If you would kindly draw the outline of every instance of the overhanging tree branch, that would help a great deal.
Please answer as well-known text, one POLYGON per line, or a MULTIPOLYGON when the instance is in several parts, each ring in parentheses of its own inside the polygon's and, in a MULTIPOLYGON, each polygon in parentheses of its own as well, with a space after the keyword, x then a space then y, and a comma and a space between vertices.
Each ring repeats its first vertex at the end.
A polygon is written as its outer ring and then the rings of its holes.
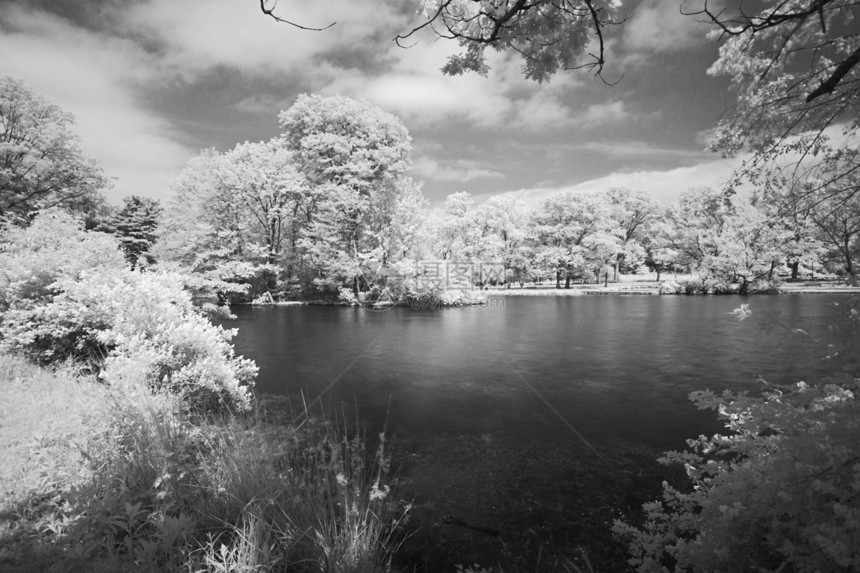
MULTIPOLYGON (((786 2, 781 3, 773 9, 756 16, 748 16, 744 14, 742 5, 738 8, 739 16, 729 17, 725 8, 714 11, 706 0, 701 10, 685 11, 686 0, 680 9, 684 15, 695 16, 704 16, 706 22, 716 25, 724 36, 754 35, 775 28, 783 28, 790 23, 795 25, 783 36, 782 44, 784 48, 808 19, 813 18, 818 21, 823 35, 827 33, 825 14, 828 9, 838 9, 839 5, 835 0, 810 0, 802 6, 786 2)), ((823 95, 832 93, 849 73, 860 61, 860 48, 858 48, 838 64, 831 75, 817 88, 807 95, 805 101, 809 103, 823 95)), ((782 48, 773 56, 774 61, 780 57, 782 48)))
POLYGON ((332 27, 338 22, 333 22, 326 26, 319 28, 305 26, 289 20, 277 16, 274 12, 277 6, 277 0, 272 1, 270 7, 266 7, 270 0, 260 0, 260 7, 262 12, 272 18, 277 22, 284 23, 302 30, 313 31, 322 31, 332 27))
POLYGON ((438 2, 425 2, 427 20, 407 33, 397 35, 394 40, 401 47, 410 47, 403 42, 427 27, 440 38, 457 40, 466 52, 451 58, 442 71, 449 74, 458 74, 468 70, 482 73, 487 70, 483 60, 483 51, 487 46, 499 50, 509 49, 518 53, 526 60, 526 77, 542 81, 549 78, 557 69, 595 68, 595 74, 600 76, 605 63, 605 49, 604 26, 619 23, 612 19, 611 6, 602 0, 438 0, 438 2), (593 52, 584 52, 590 37, 597 45, 593 52), (584 55, 591 59, 587 63, 576 62, 584 55))
POLYGON ((807 104, 822 95, 832 93, 843 79, 860 61, 860 46, 842 62, 837 67, 828 79, 824 81, 821 85, 807 96, 806 100, 807 104))

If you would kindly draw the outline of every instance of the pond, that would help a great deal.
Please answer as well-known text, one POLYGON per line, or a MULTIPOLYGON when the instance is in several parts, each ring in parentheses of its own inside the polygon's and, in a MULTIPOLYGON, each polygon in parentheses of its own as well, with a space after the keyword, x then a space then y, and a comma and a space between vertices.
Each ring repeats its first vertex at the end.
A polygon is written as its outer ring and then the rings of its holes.
POLYGON ((424 571, 453 570, 454 564, 502 565, 507 570, 563 570, 565 564, 621 567, 622 552, 607 530, 613 518, 635 514, 643 502, 658 496, 663 479, 678 479, 677 472, 655 463, 661 451, 684 448, 686 438, 722 430, 713 412, 697 411, 687 398, 691 391, 704 389, 758 392, 760 378, 779 384, 818 380, 833 367, 822 358, 829 326, 844 316, 846 297, 837 295, 780 295, 748 297, 606 296, 498 298, 485 308, 434 310, 390 309, 380 312, 360 308, 311 306, 234 308, 237 319, 226 326, 240 329, 234 342, 238 353, 255 360, 259 367, 258 392, 302 397, 318 411, 356 411, 372 437, 384 429, 393 440, 400 479, 399 494, 413 501, 411 534, 401 553, 413 568, 424 571), (754 314, 742 322, 730 313, 742 303, 749 303, 754 314), (790 333, 797 327, 819 338, 790 333))

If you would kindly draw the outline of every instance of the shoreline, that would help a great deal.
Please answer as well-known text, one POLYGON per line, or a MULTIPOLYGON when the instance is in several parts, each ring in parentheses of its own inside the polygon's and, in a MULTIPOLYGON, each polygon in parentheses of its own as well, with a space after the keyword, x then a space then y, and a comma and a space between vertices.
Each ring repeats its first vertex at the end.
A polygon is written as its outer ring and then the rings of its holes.
MULTIPOLYGON (((605 287, 596 285, 575 285, 568 289, 561 289, 542 287, 499 289, 491 289, 480 291, 484 294, 495 296, 569 296, 592 295, 646 295, 669 296, 698 296, 684 293, 660 293, 660 285, 655 283, 622 283, 605 287)), ((829 283, 809 284, 789 283, 778 286, 778 292, 770 293, 748 293, 741 296, 748 296, 764 294, 860 294, 860 286, 841 285, 829 283)), ((711 294, 715 296, 738 295, 737 291, 725 293, 711 294)))
MULTIPOLYGON (((503 289, 491 289, 474 291, 488 297, 515 296, 556 296, 560 297, 579 296, 608 296, 612 295, 629 296, 751 296, 768 295, 819 294, 860 294, 860 286, 853 286, 828 282, 814 283, 787 283, 780 286, 778 292, 768 293, 749 293, 741 295, 736 292, 703 294, 669 293, 660 293, 660 285, 652 282, 633 282, 610 285, 606 287, 597 285, 574 285, 567 289, 550 287, 534 287, 503 289)), ((292 300, 261 303, 239 303, 230 306, 367 306, 362 304, 325 300, 317 300, 299 301, 292 300)), ((408 302, 391 305, 379 305, 384 307, 400 306, 409 307, 408 302)))

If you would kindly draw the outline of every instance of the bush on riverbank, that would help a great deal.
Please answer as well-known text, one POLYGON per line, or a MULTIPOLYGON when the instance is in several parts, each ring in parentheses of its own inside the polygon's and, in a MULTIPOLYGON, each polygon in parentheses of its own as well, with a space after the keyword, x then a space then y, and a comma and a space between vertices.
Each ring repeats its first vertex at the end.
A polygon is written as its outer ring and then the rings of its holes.
POLYGON ((487 292, 476 290, 443 290, 409 291, 401 293, 395 297, 387 293, 383 296, 376 292, 368 293, 362 293, 357 298, 350 289, 341 287, 338 300, 341 304, 355 306, 368 306, 376 308, 385 308, 395 306, 405 306, 417 310, 430 310, 444 308, 460 308, 486 305, 488 300, 487 292))
POLYGON ((405 298, 405 304, 414 309, 459 308, 473 306, 480 306, 486 304, 487 300, 487 296, 483 291, 467 290, 437 290, 439 291, 416 292, 407 294, 405 298))
POLYGON ((688 440, 690 451, 670 452, 660 461, 684 465, 693 487, 691 491, 680 491, 664 484, 663 499, 644 505, 648 519, 642 528, 616 521, 615 531, 630 541, 631 564, 641 573, 675 571, 860 571, 860 505, 860 401, 856 400, 860 380, 847 378, 836 383, 808 386, 802 382, 793 387, 768 386, 761 399, 727 392, 720 397, 709 391, 692 393, 691 398, 700 409, 715 409, 726 422, 729 434, 688 440))
POLYGON ((367 466, 363 436, 303 416, 302 423, 267 424, 249 392, 257 370, 252 361, 234 356, 230 331, 214 326, 192 302, 181 274, 127 269, 116 240, 105 234, 86 231, 68 215, 43 212, 28 228, 4 227, 0 239, 0 402, 0 450, 3 461, 0 471, 0 569, 7 571, 64 571, 82 567, 89 571, 382 571, 389 570, 397 522, 404 512, 388 497, 387 462, 382 440, 374 462, 367 466), (24 361, 24 357, 41 364, 63 367, 52 373, 24 361))
POLYGON ((0 349, 20 353, 44 365, 69 360, 83 363, 112 384, 127 383, 129 377, 139 377, 130 383, 143 383, 155 391, 165 391, 180 396, 187 407, 199 410, 248 409, 257 367, 251 361, 235 356, 230 341, 235 332, 211 324, 192 303, 191 295, 183 288, 183 276, 171 273, 132 271, 126 267, 117 242, 110 236, 85 230, 67 215, 48 213, 39 215, 29 228, 6 228, 0 258, 0 299, 3 303, 0 327, 0 349))
POLYGON ((386 478, 388 463, 382 440, 373 463, 367 466, 362 435, 351 435, 329 423, 310 420, 299 426, 267 424, 260 413, 192 419, 176 395, 155 395, 141 385, 108 386, 67 371, 49 372, 8 355, 0 355, 0 400, 4 405, 0 442, 4 463, 0 471, 0 490, 5 501, 0 509, 0 567, 5 571, 47 571, 83 567, 91 571, 236 571, 240 570, 305 571, 383 571, 389 568, 397 524, 404 512, 390 499, 386 478))
POLYGON ((716 279, 691 278, 680 282, 670 281, 664 281, 659 284, 659 294, 680 294, 693 295, 716 294, 778 294, 780 290, 778 283, 773 281, 759 280, 747 284, 731 283, 716 279))

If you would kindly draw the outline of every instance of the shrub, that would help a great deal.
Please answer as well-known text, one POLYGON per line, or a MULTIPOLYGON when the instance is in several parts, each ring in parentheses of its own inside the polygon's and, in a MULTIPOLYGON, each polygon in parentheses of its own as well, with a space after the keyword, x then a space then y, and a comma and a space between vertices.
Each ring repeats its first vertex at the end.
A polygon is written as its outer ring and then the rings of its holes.
POLYGON ((29 227, 23 228, 7 223, 0 227, 0 312, 16 307, 22 307, 47 300, 57 293, 54 283, 61 278, 77 280, 84 271, 120 270, 127 266, 117 241, 111 236, 103 233, 85 231, 82 224, 67 213, 60 211, 47 211, 37 216, 29 227))
POLYGON ((688 295, 707 294, 725 294, 733 292, 732 287, 721 280, 713 278, 704 279, 698 278, 691 278, 680 282, 681 292, 688 295))
POLYGON ((848 380, 811 387, 801 382, 792 388, 768 386, 761 398, 727 392, 720 397, 709 391, 691 393, 691 399, 699 408, 716 410, 731 433, 689 440, 690 451, 668 453, 661 462, 683 464, 692 483, 692 491, 680 491, 664 484, 663 500, 644 505, 647 520, 641 529, 618 521, 613 529, 630 541, 631 564, 640 572, 685 571, 860 571, 860 456, 860 402, 855 398, 860 382, 848 380))
POLYGON ((412 309, 432 309, 456 307, 477 306, 486 304, 487 300, 487 295, 481 291, 463 290, 434 290, 430 291, 422 291, 409 293, 405 295, 405 301, 412 309))
POLYGON ((756 279, 748 288, 748 293, 753 294, 777 294, 781 291, 779 281, 760 279, 756 279))
POLYGON ((4 544, 0 558, 13 571, 350 571, 388 571, 403 507, 389 496, 388 461, 384 439, 370 462, 361 432, 349 434, 333 424, 308 418, 300 425, 266 423, 260 412, 204 418, 188 415, 184 403, 171 394, 153 394, 143 385, 104 386, 87 377, 76 377, 66 372, 51 373, 0 353, 0 401, 18 416, 3 419, 20 424, 15 432, 0 434, 0 443, 10 467, 0 466, 1 517, 15 515, 10 526, 0 517, 0 531, 21 542, 4 544))
MULTIPOLYGON (((227 407, 246 409, 250 406, 249 386, 253 384, 257 368, 251 361, 235 356, 230 341, 235 332, 212 324, 194 308, 190 294, 182 288, 184 277, 175 273, 138 272, 113 264, 122 257, 113 238, 96 233, 86 233, 69 220, 50 220, 58 235, 97 245, 107 263, 87 269, 72 264, 50 268, 38 283, 27 282, 26 275, 32 266, 27 257, 28 252, 36 259, 60 260, 63 247, 50 242, 41 222, 46 215, 40 215, 32 228, 11 232, 9 238, 15 241, 7 246, 3 262, 15 263, 9 275, 20 278, 6 282, 5 300, 12 301, 0 324, 0 348, 21 353, 42 363, 53 363, 69 359, 90 363, 93 368, 103 368, 102 377, 110 383, 142 382, 154 390, 164 390, 179 395, 192 407, 204 409, 227 407)), ((75 245, 68 247, 68 256, 76 256, 75 245)))

